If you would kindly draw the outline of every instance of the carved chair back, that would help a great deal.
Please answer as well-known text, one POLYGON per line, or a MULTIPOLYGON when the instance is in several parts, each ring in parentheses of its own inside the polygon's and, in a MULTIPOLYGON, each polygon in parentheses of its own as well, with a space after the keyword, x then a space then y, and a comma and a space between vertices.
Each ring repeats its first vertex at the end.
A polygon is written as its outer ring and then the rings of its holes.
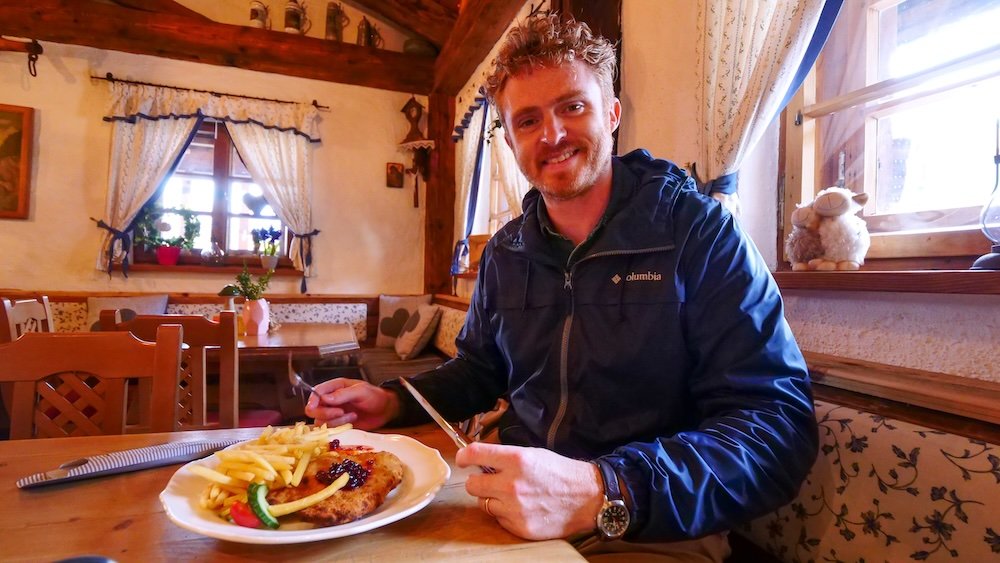
POLYGON ((150 340, 162 324, 178 324, 184 326, 184 348, 182 352, 181 372, 178 381, 178 406, 177 419, 181 427, 187 429, 203 428, 217 425, 208 423, 208 350, 212 348, 213 359, 217 351, 219 376, 218 427, 233 428, 238 427, 239 415, 239 373, 237 323, 234 311, 222 311, 217 322, 200 315, 138 315, 128 320, 122 320, 120 310, 105 310, 100 313, 100 327, 102 331, 127 331, 144 340, 150 340))
POLYGON ((144 342, 127 333, 27 333, 10 343, 0 344, 0 382, 12 383, 11 439, 76 436, 124 433, 126 425, 127 380, 133 378, 149 381, 151 391, 139 405, 140 412, 150 421, 150 430, 158 433, 175 430, 174 414, 183 330, 180 326, 164 326, 156 333, 155 342, 144 342))

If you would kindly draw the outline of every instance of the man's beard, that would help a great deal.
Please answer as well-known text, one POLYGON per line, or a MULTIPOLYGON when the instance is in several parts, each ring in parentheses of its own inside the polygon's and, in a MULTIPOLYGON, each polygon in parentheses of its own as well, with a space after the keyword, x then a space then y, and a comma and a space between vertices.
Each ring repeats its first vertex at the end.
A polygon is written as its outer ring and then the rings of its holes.
MULTIPOLYGON (((544 174, 542 170, 537 173, 525 170, 524 166, 519 162, 519 166, 532 186, 536 188, 547 198, 561 201, 573 199, 587 192, 596 182, 598 178, 605 169, 611 154, 611 136, 607 134, 602 134, 595 145, 588 147, 579 147, 581 151, 586 156, 586 160, 575 178, 563 178, 558 176, 551 182, 543 181, 544 174)), ((561 151, 557 150, 550 151, 550 154, 557 154, 561 151)))

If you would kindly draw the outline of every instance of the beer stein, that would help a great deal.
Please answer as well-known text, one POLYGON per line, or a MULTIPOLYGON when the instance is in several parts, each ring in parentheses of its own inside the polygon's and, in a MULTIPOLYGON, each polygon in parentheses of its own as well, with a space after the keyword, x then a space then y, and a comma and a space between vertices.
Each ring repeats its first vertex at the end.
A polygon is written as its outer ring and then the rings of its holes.
POLYGON ((267 28, 268 8, 261 0, 252 0, 250 3, 250 22, 252 27, 263 29, 267 28))
POLYGON ((329 2, 327 6, 326 19, 326 27, 325 38, 328 40, 343 41, 343 30, 349 24, 350 20, 339 3, 335 2, 329 2))
POLYGON ((297 34, 304 34, 309 30, 311 23, 306 14, 304 5, 297 0, 289 0, 285 9, 285 20, 284 31, 297 34))

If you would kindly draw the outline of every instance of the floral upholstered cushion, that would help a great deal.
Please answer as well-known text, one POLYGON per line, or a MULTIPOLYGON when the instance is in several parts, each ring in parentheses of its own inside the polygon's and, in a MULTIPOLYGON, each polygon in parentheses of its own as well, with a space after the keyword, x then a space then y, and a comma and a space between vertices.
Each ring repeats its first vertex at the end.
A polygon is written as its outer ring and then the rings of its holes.
POLYGON ((446 355, 453 358, 457 355, 457 350, 455 341, 464 324, 467 312, 449 307, 441 307, 442 313, 438 328, 434 335, 432 343, 435 347, 446 355))
POLYGON ((816 401, 821 448, 811 472, 794 502, 758 519, 739 532, 786 562, 901 562, 910 561, 971 562, 1000 561, 1000 445, 954 435, 843 406, 816 401))

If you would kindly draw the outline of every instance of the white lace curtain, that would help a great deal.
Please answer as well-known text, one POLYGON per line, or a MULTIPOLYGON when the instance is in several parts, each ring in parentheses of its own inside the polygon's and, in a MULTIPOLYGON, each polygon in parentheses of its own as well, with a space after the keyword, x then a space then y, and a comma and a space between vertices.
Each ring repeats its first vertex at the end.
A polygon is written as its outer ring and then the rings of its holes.
POLYGON ((310 142, 318 142, 318 111, 314 105, 259 100, 172 88, 110 81, 111 102, 105 120, 114 122, 108 193, 104 220, 99 225, 106 229, 97 263, 98 270, 109 270, 113 261, 124 259, 125 253, 123 234, 166 177, 190 139, 200 118, 211 117, 227 121, 235 144, 246 162, 248 169, 281 220, 301 238, 291 245, 291 257, 296 268, 310 275, 306 257, 310 255, 312 228, 310 208, 310 142))
POLYGON ((115 262, 122 261, 123 272, 127 275, 129 243, 125 233, 140 210, 152 196, 185 147, 197 123, 197 119, 169 119, 154 121, 136 118, 134 122, 113 121, 112 146, 110 158, 109 185, 104 218, 98 225, 106 231, 103 236, 96 266, 98 270, 110 272, 115 262))
MULTIPOLYGON (((700 138, 698 172, 701 179, 709 182, 737 172, 745 156, 758 141, 778 111, 799 67, 818 22, 825 0, 702 0, 698 21, 700 66, 698 104, 703 109, 699 117, 700 138)), ((739 199, 736 193, 728 195, 713 191, 711 195, 725 203, 739 216, 739 199)))
MULTIPOLYGON (((458 183, 456 187, 456 204, 454 212, 454 241, 456 245, 466 237, 469 200, 471 193, 471 185, 474 172, 477 152, 480 145, 482 112, 487 110, 488 104, 483 104, 477 109, 473 111, 463 135, 458 142, 456 153, 459 159, 456 172, 458 183)), ((481 200, 476 203, 482 204, 481 200)))
MULTIPOLYGON (((522 200, 532 186, 522 172, 511 149, 504 139, 504 131, 501 127, 493 131, 491 142, 491 156, 497 182, 500 185, 513 218, 522 214, 522 200)), ((490 121, 497 117, 494 109, 490 106, 490 121)))

